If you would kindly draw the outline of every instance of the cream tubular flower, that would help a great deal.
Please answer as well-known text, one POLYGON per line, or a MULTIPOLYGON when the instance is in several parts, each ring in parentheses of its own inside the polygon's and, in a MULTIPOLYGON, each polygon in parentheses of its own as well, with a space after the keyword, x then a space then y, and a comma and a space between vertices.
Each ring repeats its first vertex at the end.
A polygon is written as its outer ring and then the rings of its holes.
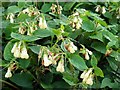
POLYGON ((80 78, 84 78, 84 77, 87 72, 87 70, 86 70, 81 74, 80 78))
POLYGON ((11 68, 9 67, 6 74, 5 73, 5 78, 9 78, 12 77, 11 68))
POLYGON ((64 60, 62 58, 58 63, 58 65, 56 69, 57 72, 61 72, 61 73, 65 71, 64 68, 64 60))
POLYGON ((106 10, 104 6, 102 8, 102 14, 105 14, 106 12, 106 10))
POLYGON ((77 48, 72 41, 71 43, 70 41, 70 44, 68 48, 68 51, 71 53, 76 53, 74 52, 78 49, 77 48))
POLYGON ((28 59, 29 57, 29 55, 28 55, 26 47, 25 46, 21 49, 21 53, 20 57, 23 59, 28 59))
POLYGON ((14 57, 19 58, 20 56, 20 51, 21 45, 21 41, 20 41, 14 52, 14 57))
POLYGON ((94 75, 92 74, 90 74, 90 75, 86 81, 85 83, 91 85, 93 84, 93 79, 94 75))
POLYGON ((44 21, 42 17, 40 17, 39 20, 39 26, 42 30, 43 29, 47 28, 47 24, 45 18, 44 21))
POLYGON ((44 65, 45 66, 50 66, 48 65, 52 64, 52 60, 51 62, 48 58, 48 56, 49 55, 45 54, 43 55, 44 65))
POLYGON ((87 52, 91 55, 92 55, 92 52, 90 50, 86 49, 87 52))
POLYGON ((101 11, 100 10, 100 5, 97 5, 96 9, 94 10, 97 12, 101 11))
POLYGON ((13 47, 11 51, 11 53, 14 53, 17 47, 18 42, 16 42, 13 47))
POLYGON ((85 59, 87 60, 91 59, 90 58, 88 54, 88 52, 86 52, 85 55, 85 59))

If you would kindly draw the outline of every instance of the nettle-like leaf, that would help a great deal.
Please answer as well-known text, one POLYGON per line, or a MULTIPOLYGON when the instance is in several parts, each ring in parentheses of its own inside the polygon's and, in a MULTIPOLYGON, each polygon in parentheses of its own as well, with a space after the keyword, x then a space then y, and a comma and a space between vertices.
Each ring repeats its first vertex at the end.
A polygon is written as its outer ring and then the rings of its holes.
POLYGON ((85 63, 84 59, 78 55, 76 54, 71 54, 69 60, 72 65, 78 69, 82 71, 88 68, 86 64, 85 63))

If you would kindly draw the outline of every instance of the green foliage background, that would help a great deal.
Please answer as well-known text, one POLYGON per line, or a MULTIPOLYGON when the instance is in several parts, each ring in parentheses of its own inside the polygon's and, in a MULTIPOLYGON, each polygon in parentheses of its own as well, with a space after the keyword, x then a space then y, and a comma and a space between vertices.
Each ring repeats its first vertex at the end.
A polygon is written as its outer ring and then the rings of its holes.
POLYGON ((87 86, 89 88, 103 88, 107 89, 111 88, 115 89, 120 87, 120 19, 116 19, 117 15, 120 15, 120 2, 26 2, 22 0, 24 2, 2 2, 2 40, 2 46, 3 56, 0 65, 2 68, 2 74, 3 76, 1 81, 3 86, 2 85, 3 90, 11 90, 16 89, 21 90, 25 90, 29 89, 30 90, 53 89, 60 88, 64 89, 68 89, 87 88, 81 82, 80 76, 83 71, 88 68, 93 67, 95 75, 94 82, 93 86, 87 86), (26 15, 22 15, 17 18, 18 13, 29 6, 37 7, 41 13, 43 13, 47 22, 49 28, 45 30, 38 29, 34 32, 32 36, 22 35, 18 33, 19 22, 24 22, 25 20, 34 21, 34 17, 29 17, 26 15), (62 53, 65 53, 65 59, 66 57, 65 66, 65 72, 61 73, 55 71, 56 66, 52 65, 47 68, 41 65, 41 61, 38 61, 38 56, 41 46, 49 47, 50 50, 55 52, 60 49, 62 50, 62 53), (11 52, 14 42, 19 40, 23 40, 27 43, 27 47, 30 57, 27 61, 19 58, 16 59, 11 52), (73 14, 76 10, 80 13, 83 20, 81 28, 74 31, 68 21, 68 17, 73 14), (62 35, 66 39, 71 39, 78 48, 77 52, 73 54, 67 52, 62 49, 63 47, 61 43, 65 42, 57 39, 62 35), (13 72, 13 76, 11 78, 7 79, 4 77, 8 67, 12 61, 18 63, 18 69, 13 72), (79 53, 81 46, 81 44, 94 53, 89 60, 85 60, 83 54, 79 53), (50 9, 53 3, 61 5, 63 9, 61 15, 53 14, 50 9), (6 18, 8 13, 13 13, 17 16, 15 18, 15 23, 10 23, 6 18), (96 6, 98 5, 106 7, 106 13, 102 14, 101 12, 95 12, 96 6), (112 49, 112 51, 109 55, 105 55, 107 50, 112 49), (64 27, 64 33, 61 33, 60 29, 62 24, 64 27), (82 13, 81 9, 85 9, 86 11, 82 13))

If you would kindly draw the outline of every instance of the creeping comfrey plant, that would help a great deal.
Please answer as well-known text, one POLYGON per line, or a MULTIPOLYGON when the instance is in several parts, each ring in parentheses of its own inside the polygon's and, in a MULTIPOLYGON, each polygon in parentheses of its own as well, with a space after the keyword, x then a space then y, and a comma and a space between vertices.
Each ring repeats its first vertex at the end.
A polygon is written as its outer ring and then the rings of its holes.
POLYGON ((81 2, 27 2, 23 0, 19 0, 18 2, 9 4, 8 6, 3 6, 4 10, 2 15, 3 19, 2 23, 3 23, 3 57, 2 64, 0 63, 2 67, 3 75, 3 83, 3 89, 9 88, 14 89, 18 89, 27 90, 25 89, 38 90, 44 89, 46 90, 50 89, 52 90, 60 88, 61 89, 82 89, 103 88, 107 89, 112 88, 116 88, 120 87, 119 83, 120 79, 119 77, 120 63, 120 37, 119 39, 120 32, 119 28, 120 20, 119 22, 120 10, 119 3, 116 2, 112 3, 100 3, 94 2, 96 3, 86 2, 87 3, 81 2))

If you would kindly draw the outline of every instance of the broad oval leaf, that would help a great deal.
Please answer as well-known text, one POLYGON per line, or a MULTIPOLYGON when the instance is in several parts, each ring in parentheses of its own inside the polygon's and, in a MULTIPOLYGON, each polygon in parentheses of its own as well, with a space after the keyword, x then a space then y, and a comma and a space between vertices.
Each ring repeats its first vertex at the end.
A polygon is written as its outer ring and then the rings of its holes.
POLYGON ((17 39, 17 40, 21 40, 29 42, 39 40, 37 39, 41 39, 39 37, 35 36, 22 35, 17 33, 13 33, 12 31, 11 36, 11 37, 17 39))
POLYGON ((30 74, 25 72, 26 73, 18 73, 13 75, 10 79, 10 80, 19 86, 32 88, 32 82, 33 78, 30 74))
POLYGON ((82 26, 82 30, 83 29, 87 32, 93 32, 95 29, 94 23, 92 21, 88 20, 83 20, 82 26))
POLYGON ((78 55, 74 54, 71 55, 69 60, 72 65, 78 69, 82 71, 88 68, 86 64, 85 63, 84 59, 78 55))
POLYGON ((16 13, 20 11, 20 8, 19 7, 14 5, 15 6, 12 6, 8 7, 7 12, 10 13, 16 13))
POLYGON ((14 44, 14 43, 11 42, 13 41, 9 41, 4 50, 4 58, 5 60, 9 60, 9 61, 14 58, 13 54, 11 52, 12 48, 14 44))
POLYGON ((33 34, 35 36, 42 38, 52 36, 54 35, 51 29, 50 30, 46 29, 40 29, 36 30, 33 34))
POLYGON ((98 67, 94 67, 94 69, 96 76, 104 77, 103 71, 98 67))

